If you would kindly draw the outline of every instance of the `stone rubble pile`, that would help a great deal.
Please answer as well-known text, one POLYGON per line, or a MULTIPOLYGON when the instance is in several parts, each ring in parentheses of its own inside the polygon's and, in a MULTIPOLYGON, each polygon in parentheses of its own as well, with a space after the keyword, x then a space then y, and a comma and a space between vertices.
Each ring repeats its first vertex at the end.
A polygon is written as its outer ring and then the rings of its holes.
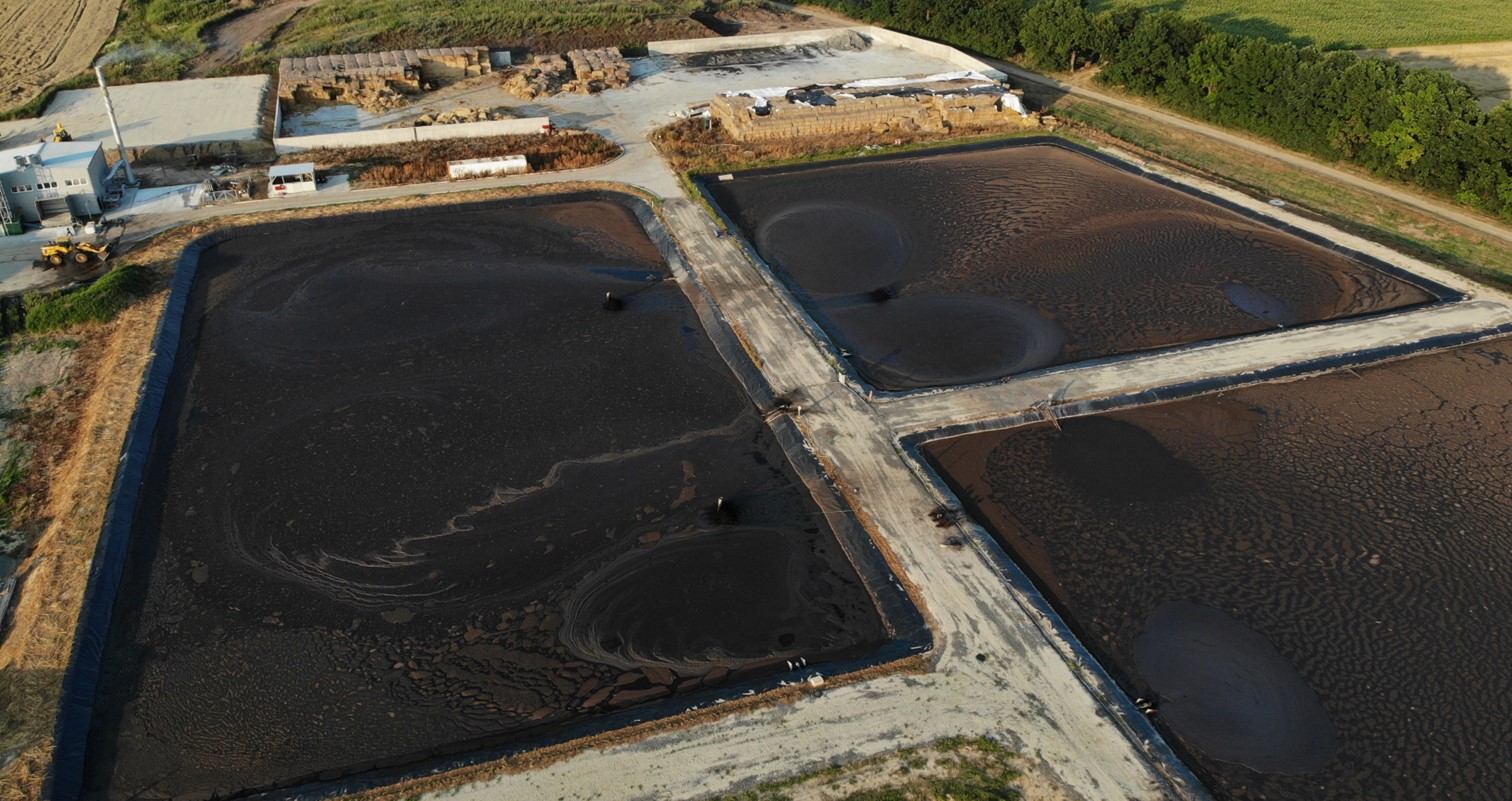
POLYGON ((524 99, 534 99, 563 92, 591 94, 614 88, 621 88, 629 85, 631 78, 629 64, 614 47, 589 50, 574 50, 564 55, 538 56, 531 64, 519 66, 505 72, 501 85, 508 92, 524 99))
POLYGON ((471 108, 466 107, 435 113, 427 113, 407 123, 403 123, 392 127, 420 127, 510 119, 513 117, 503 109, 471 108))

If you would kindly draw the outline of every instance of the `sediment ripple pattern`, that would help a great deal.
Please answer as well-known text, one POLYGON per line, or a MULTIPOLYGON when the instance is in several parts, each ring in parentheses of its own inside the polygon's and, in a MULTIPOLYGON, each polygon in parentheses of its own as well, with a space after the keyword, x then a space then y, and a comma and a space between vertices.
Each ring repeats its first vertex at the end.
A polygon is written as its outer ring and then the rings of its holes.
POLYGON ((970 506, 1042 585, 1084 641, 1131 695, 1155 702, 1155 715, 1220 799, 1501 799, 1512 784, 1512 639, 1504 635, 1512 606, 1512 362, 1512 341, 1500 340, 1370 368, 1083 418, 931 443, 927 452, 970 506), (1211 665, 1173 663, 1166 649, 1178 649, 1233 665, 1218 676, 1211 665), (1263 709, 1238 696, 1248 691, 1274 699, 1263 709), (1237 724, 1249 741, 1211 736, 1237 724), (1310 722, 1314 693, 1327 720, 1310 722), (1219 714, 1253 715, 1252 720, 1202 718, 1219 714))
POLYGON ((877 610, 822 514, 712 344, 635 216, 619 205, 596 201, 523 208, 418 212, 407 218, 350 218, 252 228, 204 253, 173 387, 118 603, 88 756, 91 799, 227 797, 487 746, 526 745, 565 733, 589 717, 781 670, 791 656, 815 661, 865 655, 887 638, 877 610), (710 516, 719 496, 740 510, 738 527, 710 516), (618 312, 602 308, 606 291, 622 300, 618 312))

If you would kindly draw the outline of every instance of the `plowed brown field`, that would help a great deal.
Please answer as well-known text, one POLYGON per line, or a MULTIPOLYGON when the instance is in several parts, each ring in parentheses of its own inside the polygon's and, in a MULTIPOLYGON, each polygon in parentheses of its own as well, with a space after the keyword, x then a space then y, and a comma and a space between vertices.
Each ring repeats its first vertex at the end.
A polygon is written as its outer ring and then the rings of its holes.
POLYGON ((31 101, 49 84, 68 78, 88 68, 115 26, 121 0, 0 0, 0 109, 14 107, 31 101))

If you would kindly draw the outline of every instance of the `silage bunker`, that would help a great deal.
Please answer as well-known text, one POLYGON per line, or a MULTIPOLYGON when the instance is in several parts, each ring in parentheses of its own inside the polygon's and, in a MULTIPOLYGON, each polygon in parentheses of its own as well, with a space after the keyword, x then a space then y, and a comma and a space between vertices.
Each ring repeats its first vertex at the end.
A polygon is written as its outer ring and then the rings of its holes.
POLYGON ((1398 309, 1446 298, 1449 291, 1357 253, 1061 140, 1036 138, 810 165, 761 169, 700 179, 703 189, 865 382, 880 389, 901 391, 991 380, 1057 365, 1398 309))
POLYGON ((885 622, 871 591, 886 586, 870 545, 826 494, 811 465, 789 463, 792 429, 767 427, 634 214, 622 202, 578 198, 329 218, 246 228, 203 251, 189 299, 105 652, 83 774, 86 797, 225 797, 419 764, 453 752, 490 753, 566 739, 714 700, 714 688, 765 681, 797 659, 849 668, 900 653, 899 632, 921 632, 916 611, 879 589, 885 622), (624 308, 606 310, 606 292, 624 308))

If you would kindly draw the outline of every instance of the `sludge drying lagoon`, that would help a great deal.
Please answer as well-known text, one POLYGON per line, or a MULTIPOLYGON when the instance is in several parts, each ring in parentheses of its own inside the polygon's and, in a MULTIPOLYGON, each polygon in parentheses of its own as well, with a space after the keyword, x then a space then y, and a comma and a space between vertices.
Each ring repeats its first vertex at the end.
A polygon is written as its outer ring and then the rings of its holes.
POLYGON ((1012 143, 797 167, 771 168, 703 179, 703 188, 867 383, 882 390, 903 390, 985 381, 1054 365, 1392 310, 1433 301, 1437 296, 1399 272, 1276 228, 1192 193, 1156 182, 1059 140, 1012 143))
POLYGON ((540 204, 463 206, 242 228, 203 252, 193 290, 105 657, 85 775, 88 797, 224 797, 407 764, 458 751, 554 741, 585 732, 615 710, 712 700, 716 690, 784 671, 789 660, 859 664, 894 636, 852 559, 865 535, 833 529, 816 501, 709 336, 637 217, 618 202, 581 199, 540 204))
POLYGON ((1129 694, 1153 706, 1153 719, 1220 799, 1318 799, 1494 798, 1512 782, 1512 683, 1507 679, 1512 643, 1502 632, 1512 608, 1512 489, 1512 340, 1504 339, 1289 383, 1273 383, 1162 404, 928 442, 922 450, 964 504, 1033 578, 1088 648, 1129 694))

